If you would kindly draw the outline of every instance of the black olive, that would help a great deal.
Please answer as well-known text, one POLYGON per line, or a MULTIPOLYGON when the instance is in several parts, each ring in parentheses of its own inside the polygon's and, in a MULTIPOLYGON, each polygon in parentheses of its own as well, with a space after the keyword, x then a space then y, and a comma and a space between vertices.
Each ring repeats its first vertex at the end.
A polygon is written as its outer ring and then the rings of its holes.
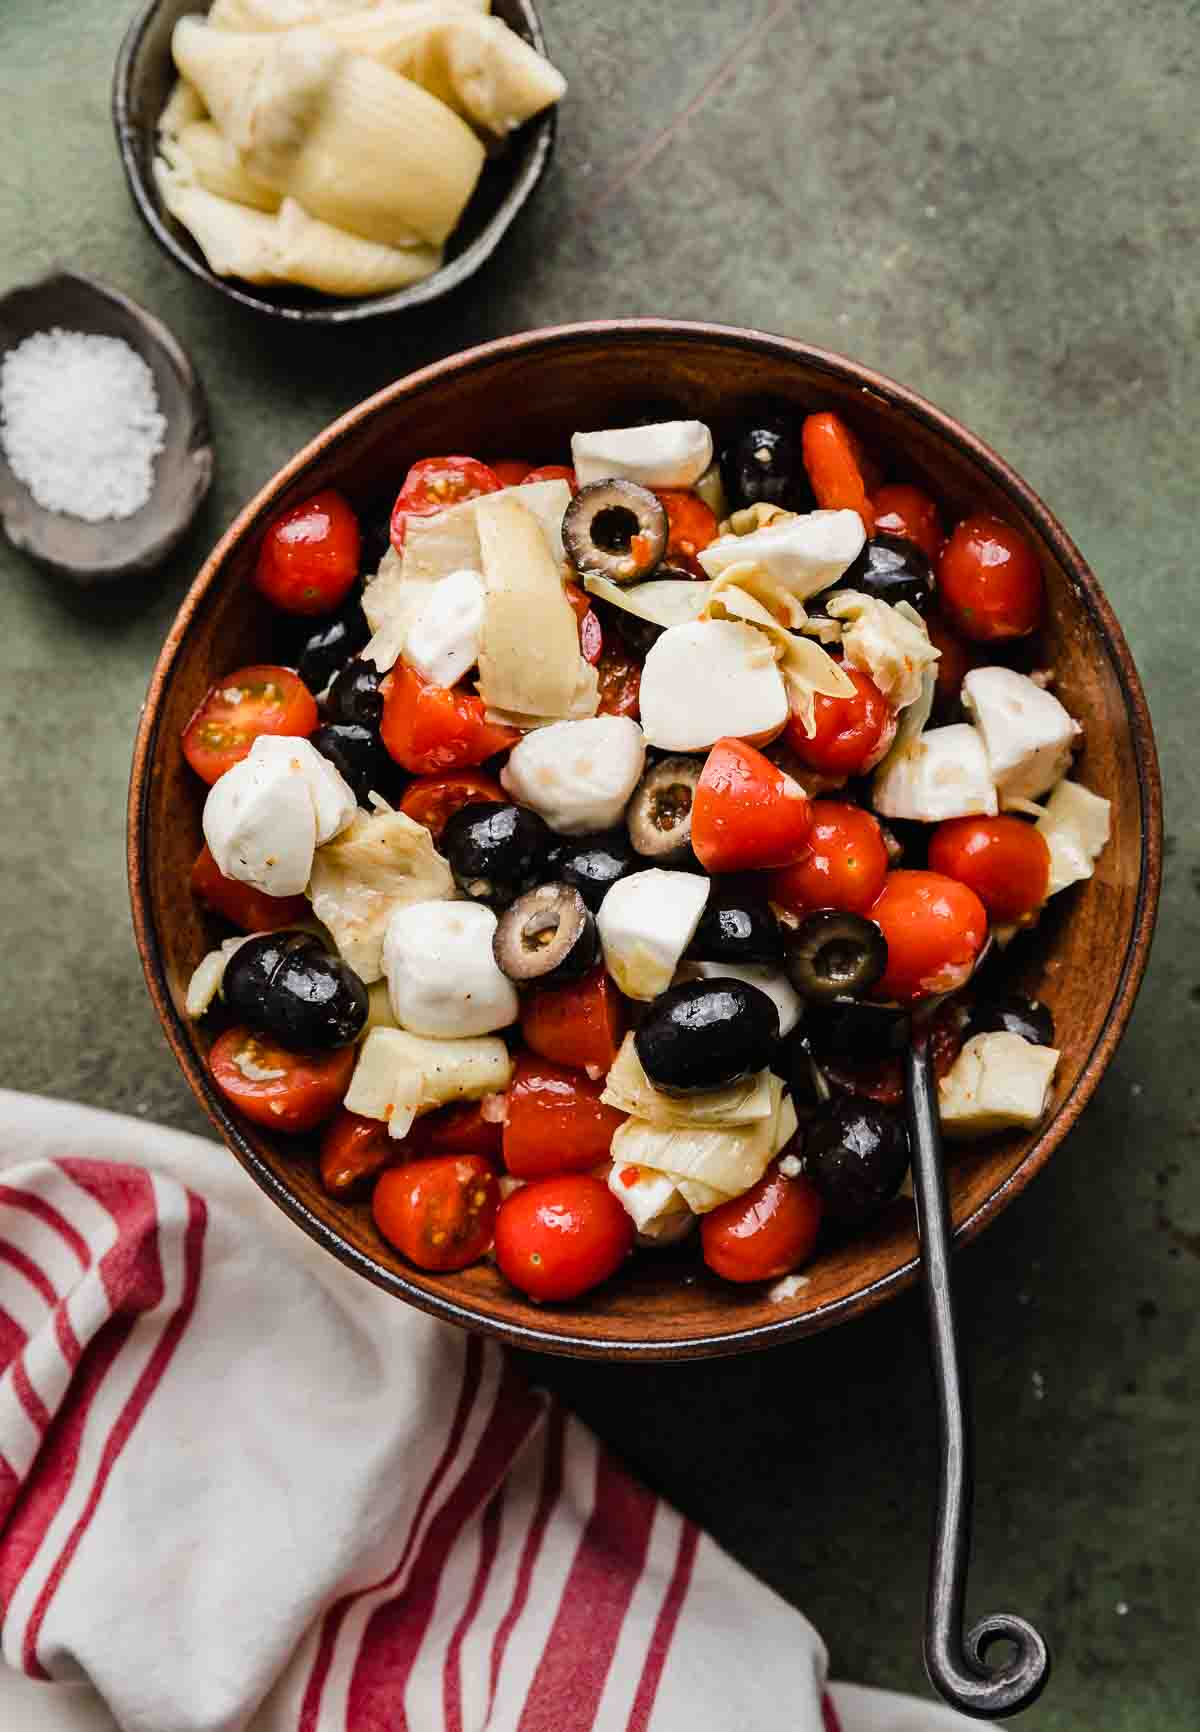
POLYGON ((471 803, 452 815, 443 829, 439 849, 448 861, 459 888, 469 897, 500 909, 545 878, 553 844, 552 834, 542 818, 528 809, 514 805, 471 803))
POLYGON ((732 889, 723 891, 713 888, 688 951, 689 957, 702 961, 723 961, 738 965, 778 966, 783 959, 783 938, 777 918, 768 906, 732 889))
POLYGON ((640 861, 625 829, 566 840, 555 857, 552 865, 557 878, 578 890, 589 909, 596 913, 608 891, 619 879, 640 868, 640 861))
POLYGON ((626 810, 626 820, 632 845, 639 854, 660 866, 674 866, 691 857, 692 803, 703 767, 702 761, 684 756, 668 756, 647 770, 634 793, 626 810))
POLYGON ((860 915, 839 910, 826 910, 806 915, 797 928, 786 936, 785 968, 794 987, 806 998, 821 1000, 863 994, 882 977, 887 965, 887 943, 878 924, 860 915))
POLYGON ((936 587, 931 563, 923 550, 911 541, 881 532, 866 544, 843 576, 809 604, 812 613, 822 613, 825 598, 838 591, 854 590, 890 604, 905 600, 923 615, 932 608, 936 587))
POLYGON ((580 488, 565 511, 562 528, 564 546, 571 563, 580 574, 602 576, 620 584, 643 580, 652 574, 665 553, 669 529, 666 509, 654 493, 638 484, 619 478, 596 481, 580 488))
POLYGON ((1049 1008, 1039 1001, 1015 994, 980 1000, 971 1010, 965 1033, 967 1039, 979 1033, 1000 1031, 1014 1033, 1034 1045, 1053 1047, 1055 1037, 1054 1020, 1049 1008))
POLYGON ((781 1057, 776 1060, 772 1068, 788 1084, 793 1104, 810 1111, 822 1106, 829 1097, 829 1087, 823 1089, 819 1086, 821 1073, 805 1027, 797 1027, 788 1038, 781 1057))
POLYGON ((368 990, 356 972, 339 957, 329 952, 315 935, 306 932, 284 931, 254 936, 236 951, 226 966, 222 987, 223 996, 238 1018, 292 1050, 332 1049, 347 1046, 359 1037, 368 1015, 368 990))
POLYGON ((296 665, 299 676, 312 693, 321 693, 348 660, 366 645, 371 635, 357 587, 337 613, 316 625, 301 647, 296 665))
POLYGON ((763 418, 744 430, 721 456, 722 478, 731 509, 740 509, 762 502, 797 511, 813 510, 815 501, 802 460, 800 443, 795 430, 784 421, 776 418, 763 418))
POLYGON ((358 724, 338 722, 322 725, 311 736, 311 744, 333 764, 352 789, 359 805, 367 807, 372 789, 385 797, 397 778, 397 766, 383 747, 376 731, 358 724))
POLYGON ((818 1189, 830 1218, 845 1225, 859 1225, 868 1219, 897 1194, 910 1162, 907 1131, 900 1118, 872 1101, 854 1097, 845 1097, 828 1103, 805 1128, 803 1135, 804 1168, 818 1189))
POLYGON ((683 1094, 719 1088, 768 1066, 779 1037, 779 1015, 774 1001, 760 989, 733 978, 714 977, 673 986, 655 1000, 634 1035, 636 1052, 650 1081, 666 1093, 683 1094))
POLYGON ((327 705, 331 718, 335 721, 377 730, 382 717, 383 697, 380 688, 383 676, 373 664, 356 658, 348 662, 334 681, 328 696, 327 705))
POLYGON ((497 966, 516 984, 574 979, 586 972, 596 962, 600 946, 594 919, 577 888, 561 883, 551 883, 522 894, 499 919, 492 943, 497 966))
POLYGON ((847 1058, 876 1058, 901 1052, 909 1042, 911 1027, 909 1013, 892 1006, 841 997, 809 1006, 804 1025, 808 1040, 818 1059, 847 1058))

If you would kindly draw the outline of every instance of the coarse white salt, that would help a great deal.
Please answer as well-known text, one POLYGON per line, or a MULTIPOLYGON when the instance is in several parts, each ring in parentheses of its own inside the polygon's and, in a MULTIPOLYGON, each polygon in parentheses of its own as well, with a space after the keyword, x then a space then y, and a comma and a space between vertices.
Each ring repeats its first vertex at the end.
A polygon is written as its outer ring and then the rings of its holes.
POLYGON ((152 372, 141 356, 122 339, 55 328, 31 335, 6 354, 0 367, 0 441, 12 472, 43 508, 92 522, 129 517, 147 503, 152 491, 156 456, 164 449, 166 421, 160 410, 152 372))

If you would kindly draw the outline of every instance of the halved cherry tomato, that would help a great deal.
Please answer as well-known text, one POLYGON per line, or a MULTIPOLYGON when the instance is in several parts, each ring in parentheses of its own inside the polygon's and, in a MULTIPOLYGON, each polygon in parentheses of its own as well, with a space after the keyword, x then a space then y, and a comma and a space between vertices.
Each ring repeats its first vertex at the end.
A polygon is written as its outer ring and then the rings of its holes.
POLYGON ((519 485, 529 476, 532 466, 526 459, 502 459, 493 462, 488 466, 503 488, 519 485))
POLYGON ((447 456, 420 460, 409 469, 393 508, 390 529, 391 542, 397 553, 403 549, 407 518, 435 515, 451 506, 500 490, 503 485, 493 469, 474 458, 463 456, 447 456))
POLYGON ((576 617, 581 653, 586 661, 595 666, 600 661, 603 646, 603 634, 599 619, 591 606, 590 598, 580 586, 568 581, 563 587, 576 617))
POLYGON ((236 670, 211 687, 182 732, 181 746, 188 763, 210 785, 248 754, 256 737, 265 734, 307 737, 317 728, 319 718, 315 699, 295 673, 281 666, 257 665, 236 670))
POLYGON ((785 730, 786 743, 804 764, 821 772, 848 776, 864 773, 881 760, 893 741, 897 724, 896 715, 871 677, 857 668, 847 666, 843 668, 855 687, 855 696, 843 698, 817 694, 814 700, 815 734, 809 738, 798 715, 792 714, 785 730))
POLYGON ((371 1210, 380 1233, 411 1262, 425 1271, 459 1270, 478 1260, 492 1244, 499 1201, 497 1176, 482 1158, 471 1155, 448 1155, 388 1168, 376 1183, 371 1210))
MULTIPOLYGON (((476 1154, 494 1164, 501 1159, 503 1120, 500 1116, 488 1116, 483 1102, 461 1100, 417 1117, 406 1137, 396 1145, 407 1154, 427 1156, 447 1154, 476 1154)), ((492 1097, 494 1104, 503 1110, 503 1096, 492 1097)))
POLYGON ((538 1301, 572 1300, 611 1276, 631 1251, 634 1237, 633 1221, 602 1181, 588 1174, 576 1173, 540 1179, 515 1192, 500 1207, 495 1226, 496 1261, 509 1283, 538 1301))
POLYGON ((272 897, 253 887, 222 874, 206 844, 194 863, 190 877, 191 892, 204 905, 247 933, 268 932, 284 928, 306 917, 310 911, 307 898, 303 894, 289 897, 272 897))
POLYGON ((242 1026, 221 1033, 210 1051, 209 1061, 214 1081, 226 1098, 254 1123, 278 1131, 293 1133, 308 1131, 325 1121, 341 1102, 349 1086, 358 1051, 353 1046, 325 1053, 295 1053, 242 1026))
POLYGON ((754 1187, 705 1214, 701 1222, 701 1244, 705 1264, 723 1279, 738 1283, 764 1281, 792 1273, 809 1260, 816 1245, 822 1214, 821 1197, 812 1181, 804 1174, 788 1178, 774 1161, 754 1187))
POLYGON ((518 730, 487 722, 484 702, 477 696, 457 688, 444 688, 428 683, 404 661, 398 662, 380 687, 384 697, 380 736, 390 756, 412 773, 428 773, 478 765, 496 753, 516 743, 521 737, 518 730))
POLYGON ((935 829, 928 848, 928 867, 970 887, 985 906, 992 921, 1015 922, 1035 912, 1045 901, 1049 885, 1050 853, 1043 835, 1028 821, 1008 814, 992 817, 974 816, 944 821, 935 829))
POLYGON ((627 1116, 601 1102, 605 1080, 592 1081, 584 1074, 527 1053, 518 1056, 508 1094, 507 1115, 503 1135, 503 1160, 508 1173, 527 1180, 564 1172, 589 1171, 609 1159, 611 1139, 627 1116))
POLYGON ((401 1145, 389 1136, 387 1125, 383 1121, 364 1117, 342 1108, 330 1122, 322 1136, 319 1163, 319 1172, 322 1186, 330 1196, 339 1197, 350 1195, 401 1157, 401 1145))
POLYGON ((627 716, 637 719, 640 713, 640 690, 641 666, 627 651, 614 632, 604 638, 597 667, 599 683, 599 714, 627 716))
POLYGON ((708 873, 720 873, 791 865, 803 855, 811 825, 812 805, 798 783, 753 747, 735 738, 719 739, 710 750, 694 795, 692 811, 692 846, 697 857, 708 873))
MULTIPOLYGON (((834 1058, 821 1057, 821 1070, 828 1081, 843 1092, 865 1096, 885 1106, 897 1107, 904 1101, 906 1088, 904 1062, 899 1054, 889 1053, 871 1057, 838 1056, 834 1058)), ((928 1034, 928 1042, 931 1065, 936 1080, 940 1081, 951 1069, 963 1047, 963 1021, 953 1000, 935 1012, 928 1034)))
POLYGON ((893 483, 878 489, 872 496, 876 531, 907 539, 921 548, 929 559, 936 561, 946 540, 937 505, 927 493, 912 485, 893 483))
POLYGON ((654 489, 667 512, 669 529, 666 556, 666 560, 702 577, 706 575, 696 559, 697 554, 715 540, 719 529, 716 516, 709 506, 694 493, 680 489, 654 489))
POLYGON ((353 586, 359 571, 361 540, 356 514, 341 494, 328 488, 275 519, 267 531, 258 556, 253 581, 262 594, 285 613, 300 615, 315 615, 335 611, 353 586))
POLYGON ((601 963, 577 981, 537 988, 523 996, 521 1006, 521 1032, 528 1049, 545 1060, 589 1073, 594 1079, 605 1075, 614 1062, 625 1031, 625 1008, 617 987, 601 963))
POLYGON ((802 460, 818 505, 821 509, 852 509, 860 514, 868 537, 874 532, 874 513, 868 494, 868 463, 860 441, 840 418, 831 411, 807 416, 802 427, 802 460))
POLYGON ((940 614, 934 613, 926 619, 928 634, 933 645, 941 652, 936 667, 936 701, 943 711, 957 702, 965 674, 978 664, 977 654, 955 634, 940 614))
POLYGON ((456 771, 443 776, 423 776, 411 783, 400 802, 400 811, 427 828, 436 843, 450 817, 465 805, 476 803, 506 803, 508 798, 497 779, 475 771, 456 771))
POLYGON ((926 996, 955 990, 968 979, 988 934, 987 912, 974 890, 938 872, 901 869, 890 873, 879 897, 868 914, 882 928, 888 947, 888 966, 876 989, 877 996, 907 1004, 926 996))
POLYGON ((572 496, 579 490, 575 470, 569 466, 551 464, 540 466, 530 470, 523 479, 525 484, 560 479, 568 483, 572 496))
POLYGON ((938 567, 939 603, 950 624, 964 637, 975 642, 991 642, 1024 636, 1036 630, 1042 619, 1044 595, 1042 572, 1034 549, 1022 533, 994 516, 978 515, 958 523, 942 553, 938 567))
POLYGON ((772 874, 768 891, 769 899, 792 914, 803 915, 816 910, 830 909, 868 913, 884 886, 889 860, 879 823, 871 813, 849 803, 819 798, 811 806, 812 822, 805 851, 796 863, 772 874))

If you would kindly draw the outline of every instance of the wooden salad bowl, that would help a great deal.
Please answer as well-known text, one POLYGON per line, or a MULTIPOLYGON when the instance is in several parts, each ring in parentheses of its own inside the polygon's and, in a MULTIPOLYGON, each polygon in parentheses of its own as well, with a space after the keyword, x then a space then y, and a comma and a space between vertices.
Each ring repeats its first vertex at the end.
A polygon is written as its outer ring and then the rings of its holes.
POLYGON ((213 1086, 205 1059, 212 1036, 184 1016, 184 996, 192 969, 218 936, 189 893, 188 874, 201 845, 202 787, 180 755, 179 733, 212 681, 243 664, 281 659, 279 624, 247 581, 269 520, 323 486, 337 486, 369 517, 387 509, 410 462, 433 452, 520 453, 539 463, 565 459, 572 431, 675 415, 700 417, 720 440, 765 397, 798 413, 833 408, 890 459, 894 473, 927 486, 952 514, 987 509, 1020 526, 1039 549, 1049 592, 1046 650, 1063 701, 1085 728, 1079 778, 1113 803, 1113 833, 1092 880, 1057 897, 1032 938, 1016 941, 1005 959, 1015 985, 1045 1000, 1053 1012, 1062 1054, 1048 1115, 1036 1134, 998 1136, 952 1155, 949 1196, 957 1241, 973 1239, 1045 1166, 1093 1094, 1127 1023, 1147 961, 1161 878, 1161 790, 1151 723, 1139 676, 1112 610, 1078 549, 1036 494, 985 444, 918 395, 840 356, 755 331, 656 320, 580 324, 512 336, 439 362, 389 386, 336 421, 287 464, 241 513, 201 569, 180 610, 153 673, 134 749, 128 816, 128 864, 136 938, 151 995, 184 1075, 238 1160, 284 1211, 347 1266, 428 1312, 524 1346, 573 1356, 668 1360, 757 1349, 847 1321, 909 1285, 917 1272, 918 1247, 911 1204, 901 1197, 864 1233, 829 1243, 806 1270, 807 1284, 786 1301, 711 1278, 693 1247, 642 1255, 605 1286, 574 1305, 536 1306, 514 1292, 489 1262, 451 1275, 427 1275, 406 1264, 375 1231, 368 1203, 329 1199, 316 1178, 314 1139, 269 1135, 242 1121, 213 1086))

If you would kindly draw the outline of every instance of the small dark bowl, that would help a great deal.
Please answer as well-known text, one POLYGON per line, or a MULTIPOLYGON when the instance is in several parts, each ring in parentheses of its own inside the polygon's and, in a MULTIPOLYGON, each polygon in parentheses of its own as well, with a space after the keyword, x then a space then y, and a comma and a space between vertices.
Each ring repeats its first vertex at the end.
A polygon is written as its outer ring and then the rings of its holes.
POLYGON ((0 520, 11 543, 39 563, 80 586, 94 586, 150 571, 161 563, 186 532, 209 488, 214 466, 204 391, 186 354, 164 324, 120 292, 86 275, 59 269, 0 298, 0 356, 36 332, 58 328, 121 338, 139 353, 151 369, 161 411, 167 423, 165 447, 157 458, 152 495, 143 507, 126 518, 91 522, 43 508, 14 476, 0 447, 0 520))
MULTIPOLYGON (((463 284, 488 261, 547 170, 556 132, 556 108, 547 109, 511 136, 502 152, 488 159, 463 216, 446 243, 444 266, 427 278, 393 293, 342 299, 299 287, 254 285, 213 273, 192 237, 165 209, 153 173, 158 120, 177 77, 169 48, 174 25, 183 14, 205 12, 212 0, 146 0, 128 28, 117 58, 112 89, 112 110, 119 151, 131 195, 141 217, 162 249, 190 273, 242 307, 301 324, 340 325, 399 312, 434 301, 463 284)), ((541 53, 546 51, 541 25, 531 0, 493 0, 492 11, 541 53)))

